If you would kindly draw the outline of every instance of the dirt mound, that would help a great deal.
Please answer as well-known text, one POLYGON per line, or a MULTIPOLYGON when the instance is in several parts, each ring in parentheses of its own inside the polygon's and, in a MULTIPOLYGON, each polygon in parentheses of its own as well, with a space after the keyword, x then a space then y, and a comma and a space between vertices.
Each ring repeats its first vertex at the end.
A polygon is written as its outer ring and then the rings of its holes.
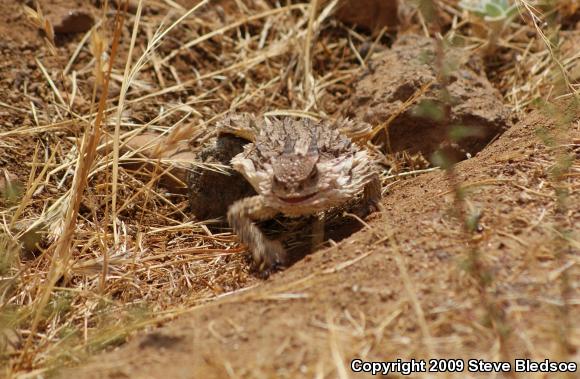
POLYGON ((502 102, 501 95, 487 80, 482 63, 478 58, 459 48, 445 48, 445 52, 437 52, 435 40, 414 35, 405 35, 398 40, 391 49, 384 51, 369 62, 369 71, 358 80, 349 115, 354 118, 358 118, 375 125, 387 124, 388 138, 384 142, 391 151, 408 151, 412 153, 420 152, 427 158, 449 139, 450 130, 449 125, 465 129, 462 133, 469 137, 462 139, 457 143, 464 159, 466 154, 474 155, 490 142, 489 141, 511 125, 509 111, 502 102), (442 94, 442 88, 437 79, 440 71, 444 71, 448 77, 449 84, 446 89, 448 94, 442 94), (445 102, 451 104, 449 115, 445 116, 443 106, 445 102), (444 54, 444 58, 438 58, 437 54, 444 54), (445 60, 438 64, 439 59, 445 60))
MULTIPOLYGON (((577 348, 580 341, 579 331, 562 318, 562 274, 572 283, 580 281, 577 251, 568 250, 561 256, 553 249, 557 239, 553 229, 577 230, 580 220, 577 208, 561 215, 548 176, 555 157, 536 136, 535 129, 555 130, 556 126, 538 111, 509 131, 476 157, 458 164, 456 174, 466 192, 470 207, 479 211, 479 231, 470 242, 450 210, 454 208, 453 189, 444 172, 433 172, 393 183, 384 201, 386 213, 369 221, 368 228, 335 246, 316 253, 258 286, 194 308, 175 322, 151 334, 136 338, 125 346, 97 358, 87 366, 64 372, 61 377, 96 378, 204 377, 221 378, 231 375, 242 377, 337 377, 344 369, 348 372, 350 359, 388 360, 437 357, 497 359, 531 358, 536 360, 557 359, 557 335, 565 329, 570 343, 577 348), (487 304, 485 296, 468 268, 470 244, 478 246, 482 271, 490 280, 485 292, 494 294, 494 301, 487 304), (501 351, 497 350, 498 332, 502 339, 501 351), (494 318, 487 307, 502 316, 494 318)), ((578 305, 567 304, 566 309, 570 317, 579 311, 578 305)), ((570 204, 578 204, 580 197, 577 192, 570 195, 570 204)), ((576 141, 580 136, 580 129, 576 123, 572 132, 576 141)), ((568 351, 579 360, 577 349, 568 351)))

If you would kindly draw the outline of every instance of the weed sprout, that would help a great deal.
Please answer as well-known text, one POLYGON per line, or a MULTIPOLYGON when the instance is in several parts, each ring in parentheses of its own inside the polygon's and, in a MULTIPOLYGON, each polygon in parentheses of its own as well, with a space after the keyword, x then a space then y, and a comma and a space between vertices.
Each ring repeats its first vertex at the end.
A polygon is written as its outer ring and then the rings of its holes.
POLYGON ((483 30, 487 30, 487 38, 488 42, 487 55, 493 54, 496 50, 498 38, 502 33, 505 28, 517 13, 517 5, 509 0, 461 0, 458 5, 464 10, 472 14, 478 19, 483 20, 483 25, 479 22, 474 22, 483 26, 483 30))
POLYGON ((459 2, 459 7, 480 17, 487 22, 499 22, 497 21, 505 22, 510 20, 517 12, 517 5, 512 3, 508 0, 463 0, 459 2))

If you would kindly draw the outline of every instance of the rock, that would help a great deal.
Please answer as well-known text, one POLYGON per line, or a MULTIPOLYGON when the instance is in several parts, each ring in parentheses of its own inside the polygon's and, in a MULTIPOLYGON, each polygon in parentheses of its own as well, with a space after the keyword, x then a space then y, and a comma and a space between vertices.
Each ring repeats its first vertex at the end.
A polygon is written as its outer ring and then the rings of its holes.
POLYGON ((372 32, 379 32, 383 27, 394 28, 398 25, 398 0, 340 0, 335 16, 339 20, 347 24, 359 26, 372 32))
POLYGON ((460 49, 451 48, 445 51, 445 65, 454 69, 449 73, 450 117, 449 123, 441 116, 440 85, 437 79, 435 48, 434 41, 425 37, 408 35, 400 38, 391 49, 374 56, 369 65, 369 70, 355 85, 355 94, 347 113, 350 117, 368 122, 375 126, 385 122, 394 115, 393 119, 388 128, 390 146, 393 152, 406 151, 410 153, 421 153, 427 157, 444 145, 448 147, 448 124, 460 126, 460 131, 469 136, 459 140, 457 144, 452 145, 464 158, 469 155, 473 156, 484 147, 495 136, 510 127, 510 111, 503 105, 500 93, 489 83, 477 58, 466 56, 460 49), (421 87, 431 85, 411 106, 405 108, 405 102, 421 92, 421 87))
POLYGON ((18 180, 17 176, 6 169, 0 171, 0 201, 4 200, 10 202, 15 202, 21 196, 24 191, 22 185, 18 180))
MULTIPOLYGON (((213 219, 226 216, 228 208, 234 201, 257 194, 250 184, 244 179, 242 175, 230 168, 225 169, 225 173, 202 168, 194 168, 190 173, 188 180, 190 205, 193 213, 197 220, 213 219)), ((197 160, 207 164, 219 164, 230 167, 230 161, 234 156, 243 151, 243 145, 248 144, 246 140, 230 135, 223 135, 217 137, 211 144, 200 152, 197 160)))
POLYGON ((151 132, 146 132, 130 138, 125 145, 121 147, 121 153, 124 153, 128 151, 138 151, 145 156, 149 158, 159 158, 157 151, 160 145, 165 144, 166 137, 160 136, 159 134, 151 132))
POLYGON ((53 26, 54 32, 57 34, 63 34, 84 33, 91 29, 94 23, 94 18, 88 11, 81 9, 59 9, 54 11, 50 14, 49 18, 53 26))
POLYGON ((20 334, 15 330, 7 327, 3 327, 0 331, 0 350, 5 354, 13 354, 17 353, 18 349, 22 347, 23 340, 20 334))
MULTIPOLYGON (((166 188, 169 193, 178 194, 183 194, 187 193, 187 188, 186 184, 187 180, 188 172, 191 168, 192 163, 196 157, 188 145, 188 135, 179 140, 170 142, 168 137, 157 134, 158 133, 147 132, 130 138, 121 148, 120 154, 124 154, 130 151, 138 151, 136 157, 143 157, 149 159, 146 163, 123 163, 123 167, 134 170, 141 169, 144 165, 149 172, 154 172, 161 173, 164 169, 165 165, 160 168, 156 168, 158 160, 166 164, 171 164, 172 166, 170 170, 159 178, 159 183, 166 188)), ((112 146, 111 142, 103 152, 111 153, 112 146)))

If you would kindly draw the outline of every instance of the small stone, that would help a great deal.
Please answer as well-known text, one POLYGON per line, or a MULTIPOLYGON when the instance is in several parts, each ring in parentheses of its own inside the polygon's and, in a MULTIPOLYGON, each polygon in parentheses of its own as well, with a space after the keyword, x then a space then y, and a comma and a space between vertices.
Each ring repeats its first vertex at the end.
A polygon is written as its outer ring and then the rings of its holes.
POLYGON ((4 354, 13 354, 17 352, 19 347, 21 347, 22 339, 20 335, 13 329, 8 328, 0 329, 0 351, 3 351, 4 354))
POLYGON ((49 18, 52 23, 55 34, 65 34, 84 33, 91 29, 94 24, 94 18, 88 11, 80 9, 65 9, 61 10, 58 10, 51 14, 49 18))
POLYGON ((398 0, 343 0, 339 2, 335 18, 345 23, 358 26, 368 30, 374 33, 379 32, 382 28, 387 27, 391 30, 398 25, 398 0))
MULTIPOLYGON (((156 170, 156 160, 161 159, 163 162, 172 164, 171 170, 167 173, 170 175, 162 175, 160 178, 160 184, 166 188, 170 194, 182 194, 188 192, 185 184, 187 181, 188 172, 195 157, 189 148, 187 136, 180 140, 171 142, 166 136, 162 136, 155 133, 147 132, 132 138, 125 143, 121 150, 121 155, 131 151, 138 151, 137 156, 143 156, 152 160, 146 163, 131 163, 123 164, 127 168, 138 169, 145 164, 151 172, 156 170)), ((113 148, 110 144, 109 148, 113 148)))
POLYGON ((0 195, 3 197, 10 198, 15 195, 13 192, 18 192, 18 188, 20 188, 20 184, 17 181, 17 176, 5 169, 0 171, 0 195))
POLYGON ((518 200, 516 201, 520 204, 524 204, 527 203, 531 200, 532 200, 531 196, 526 192, 525 191, 521 191, 518 196, 518 200))

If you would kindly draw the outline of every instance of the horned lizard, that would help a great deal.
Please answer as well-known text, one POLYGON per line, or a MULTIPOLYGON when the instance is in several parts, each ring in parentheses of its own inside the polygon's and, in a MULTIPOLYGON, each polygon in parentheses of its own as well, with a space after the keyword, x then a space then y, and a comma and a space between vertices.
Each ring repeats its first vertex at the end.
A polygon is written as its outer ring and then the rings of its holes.
POLYGON ((363 192, 363 199, 371 211, 380 208, 381 189, 378 166, 367 150, 354 143, 352 139, 366 135, 371 127, 367 124, 346 120, 316 122, 309 119, 255 117, 251 115, 230 113, 217 124, 218 132, 237 135, 251 142, 231 160, 232 167, 242 174, 256 191, 257 195, 238 200, 228 208, 227 218, 233 230, 252 253, 254 263, 260 271, 265 272, 286 264, 286 253, 281 242, 267 239, 254 222, 273 218, 280 213, 291 218, 316 214, 345 203, 359 193, 363 192))

